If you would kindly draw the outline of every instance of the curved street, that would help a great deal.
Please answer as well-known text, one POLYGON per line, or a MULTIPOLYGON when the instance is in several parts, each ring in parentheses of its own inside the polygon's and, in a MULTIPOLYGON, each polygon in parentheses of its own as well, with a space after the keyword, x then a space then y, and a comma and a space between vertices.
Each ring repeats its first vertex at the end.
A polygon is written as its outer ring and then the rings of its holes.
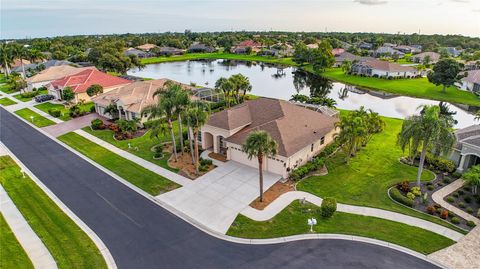
POLYGON ((1 108, 0 109, 0 140, 67 206, 95 232, 109 249, 119 268, 397 268, 438 268, 428 262, 392 249, 360 242, 341 240, 309 240, 267 245, 251 245, 232 243, 210 236, 139 194, 84 160, 1 108))

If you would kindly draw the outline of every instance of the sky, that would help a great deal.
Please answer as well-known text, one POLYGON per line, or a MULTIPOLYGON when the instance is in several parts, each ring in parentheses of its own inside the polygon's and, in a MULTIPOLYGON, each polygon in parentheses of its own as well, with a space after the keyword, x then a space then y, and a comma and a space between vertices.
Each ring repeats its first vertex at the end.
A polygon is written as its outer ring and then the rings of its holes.
POLYGON ((444 34, 461 34, 467 36, 480 37, 480 0, 175 0, 8 0, 0 0, 0 39, 25 38, 67 35, 160 32, 183 32, 186 28, 196 32, 253 30, 258 31, 279 30, 277 31, 355 32, 444 34))

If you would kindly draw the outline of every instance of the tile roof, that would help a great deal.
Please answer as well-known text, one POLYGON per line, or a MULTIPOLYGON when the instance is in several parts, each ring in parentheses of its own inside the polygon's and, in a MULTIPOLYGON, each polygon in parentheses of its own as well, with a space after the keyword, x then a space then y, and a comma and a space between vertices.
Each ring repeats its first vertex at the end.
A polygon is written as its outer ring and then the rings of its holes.
POLYGON ((230 130, 246 126, 242 129, 225 140, 240 145, 244 143, 246 138, 251 131, 262 130, 268 132, 278 144, 278 154, 281 156, 289 157, 303 148, 317 141, 334 129, 334 124, 337 119, 293 104, 287 101, 262 97, 258 99, 249 101, 229 109, 213 114, 208 121, 208 125, 224 129, 230 130))
POLYGON ((79 93, 86 92, 87 88, 92 85, 96 84, 100 85, 105 88, 111 87, 118 86, 131 83, 131 81, 104 73, 95 69, 87 69, 73 75, 66 76, 60 79, 51 82, 51 85, 55 88, 70 86, 75 93, 79 93))
POLYGON ((456 148, 460 150, 462 149, 462 144, 465 143, 480 147, 480 125, 474 125, 467 127, 456 131, 455 134, 457 138, 457 143, 455 147, 456 148))
POLYGON ((146 43, 148 44, 144 44, 136 47, 136 48, 144 51, 148 51, 156 47, 158 47, 154 44, 150 44, 146 43))
POLYGON ((236 46, 243 47, 260 47, 262 44, 258 42, 251 40, 246 40, 241 42, 236 46))
POLYGON ((416 54, 410 57, 413 58, 411 59, 418 58, 422 60, 427 56, 429 56, 431 61, 431 62, 435 62, 439 60, 440 58, 440 54, 435 52, 421 52, 423 53, 416 54))
POLYGON ((367 60, 363 62, 363 64, 368 66, 373 69, 381 70, 391 72, 414 72, 418 71, 414 68, 409 66, 403 66, 395 63, 379 60, 373 59, 371 60, 367 60))
POLYGON ((467 74, 468 75, 460 80, 465 81, 471 83, 480 84, 480 70, 474 70, 466 72, 467 74))
POLYGON ((32 83, 48 81, 57 80, 67 76, 73 75, 85 70, 90 69, 97 69, 94 67, 83 67, 81 68, 75 67, 68 65, 60 65, 56 66, 52 66, 42 71, 36 75, 29 78, 27 78, 27 82, 32 83))

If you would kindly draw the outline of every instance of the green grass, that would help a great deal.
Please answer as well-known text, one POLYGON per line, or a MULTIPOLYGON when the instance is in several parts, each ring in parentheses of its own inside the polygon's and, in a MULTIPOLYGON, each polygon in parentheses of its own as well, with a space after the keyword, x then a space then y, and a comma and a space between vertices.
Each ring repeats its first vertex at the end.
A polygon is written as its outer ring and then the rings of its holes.
POLYGON ((31 110, 27 108, 26 108, 15 111, 15 113, 27 121, 32 123, 32 121, 31 117, 33 116, 33 124, 38 127, 43 127, 56 124, 56 123, 46 118, 31 110))
POLYGON ((32 263, 24 250, 18 241, 8 225, 5 220, 2 214, 0 214, 0 268, 8 268, 27 269, 34 268, 32 263))
MULTIPOLYGON (((64 105, 60 104, 54 104, 49 102, 45 102, 34 106, 37 108, 45 112, 46 114, 50 110, 60 110, 62 115, 58 118, 64 121, 67 121, 71 119, 70 115, 69 114, 69 108, 66 108, 64 105)), ((94 102, 91 102, 80 105, 80 109, 85 112, 90 112, 90 109, 94 106, 94 102)))
POLYGON ((288 65, 295 65, 291 59, 292 58, 285 58, 269 57, 253 55, 237 54, 218 52, 214 53, 188 53, 183 55, 166 57, 157 57, 141 59, 142 64, 151 64, 167 62, 180 61, 192 60, 205 59, 228 59, 232 60, 253 61, 269 63, 288 65))
MULTIPOLYGON (((158 160, 153 159, 154 153, 151 149, 160 143, 167 142, 171 141, 170 135, 166 134, 154 139, 150 138, 150 132, 145 133, 143 136, 131 139, 118 141, 113 138, 114 132, 108 129, 102 130, 93 130, 89 127, 85 127, 83 130, 119 148, 135 155, 148 161, 156 164, 160 166, 173 172, 177 172, 180 170, 170 167, 168 164, 168 160, 171 154, 164 154, 164 157, 158 160), (127 147, 130 143, 131 148, 127 147)), ((178 141, 178 126, 176 120, 173 124, 174 132, 175 136, 178 141)))
POLYGON ((313 217, 317 218, 317 223, 314 227, 315 233, 330 233, 352 235, 367 237, 389 242, 411 249, 424 254, 428 254, 449 246, 455 243, 453 240, 429 231, 419 228, 396 222, 373 217, 370 217, 339 212, 336 212, 333 217, 326 219, 322 218, 318 213, 319 208, 310 204, 302 205, 299 201, 295 201, 269 221, 259 222, 254 221, 242 215, 238 215, 227 233, 228 235, 245 238, 270 238, 309 233, 309 227, 306 223, 308 218, 313 217))
MULTIPOLYGON (((30 101, 35 97, 23 97, 22 93, 20 93, 13 96, 13 97, 23 102, 27 102, 30 101)), ((48 90, 44 89, 46 90, 40 90, 38 93, 38 95, 47 94, 48 92, 48 90)))
POLYGON ((67 144, 92 160, 143 190, 152 195, 157 195, 179 187, 179 185, 153 172, 102 147, 75 133, 70 132, 57 138, 67 144))
MULTIPOLYGON (((469 92, 460 90, 455 87, 449 87, 444 94, 442 91, 442 86, 436 86, 429 82, 427 78, 409 79, 400 79, 390 80, 378 78, 364 77, 349 75, 345 74, 340 68, 331 68, 320 74, 325 77, 333 80, 373 90, 378 90, 401 95, 416 97, 463 104, 478 106, 480 106, 480 98, 469 92)), ((312 71, 311 67, 306 67, 306 70, 312 71)))
POLYGON ((8 94, 9 94, 16 92, 12 90, 10 86, 11 85, 5 84, 1 85, 0 86, 0 91, 1 91, 8 94))
POLYGON ((19 168, 9 156, 2 156, 0 159, 0 182, 14 203, 30 225, 33 230, 43 242, 55 260, 59 268, 107 268, 105 261, 93 242, 47 195, 29 178, 23 178, 19 168))
POLYGON ((12 105, 17 104, 17 103, 9 98, 5 97, 3 98, 1 98, 0 101, 0 105, 7 106, 8 106, 12 105))
POLYGON ((3 83, 7 82, 6 81, 6 78, 4 74, 0 74, 0 84, 3 83))
MULTIPOLYGON (((344 161, 344 155, 341 151, 327 160, 326 164, 329 173, 324 176, 317 176, 311 177, 299 182, 297 186, 298 190, 309 192, 322 197, 334 197, 341 203, 378 208, 401 213, 420 218, 451 228, 463 233, 465 232, 453 225, 432 216, 418 212, 395 203, 388 197, 387 189, 399 182, 407 180, 412 181, 416 180, 417 168, 403 164, 398 161, 400 157, 405 155, 402 151, 396 144, 396 137, 401 128, 402 121, 398 119, 388 118, 383 118, 386 123, 385 130, 381 133, 374 136, 367 146, 359 151, 355 157, 351 158, 350 162, 347 166, 344 161)), ((431 172, 425 171, 422 175, 422 180, 432 180, 434 177, 431 172)))

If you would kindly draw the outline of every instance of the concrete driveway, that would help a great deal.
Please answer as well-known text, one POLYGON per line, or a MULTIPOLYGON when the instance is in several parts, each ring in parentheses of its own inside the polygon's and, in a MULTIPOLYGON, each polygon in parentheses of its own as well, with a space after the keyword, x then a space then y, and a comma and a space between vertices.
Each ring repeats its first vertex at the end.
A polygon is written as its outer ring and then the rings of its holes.
POLYGON ((105 121, 103 122, 107 121, 101 117, 96 113, 90 113, 90 114, 72 119, 68 121, 62 122, 57 124, 44 127, 42 129, 46 132, 55 137, 57 137, 67 133, 70 132, 83 128, 90 125, 92 120, 99 118, 105 121))
MULTIPOLYGON (((158 196, 155 198, 170 205, 181 211, 211 229, 225 234, 240 211, 244 209, 255 199, 259 196, 259 187, 258 170, 254 168, 233 161, 229 161, 220 165, 216 168, 186 186, 158 196)), ((281 178, 280 174, 264 173, 264 192, 281 178)))

